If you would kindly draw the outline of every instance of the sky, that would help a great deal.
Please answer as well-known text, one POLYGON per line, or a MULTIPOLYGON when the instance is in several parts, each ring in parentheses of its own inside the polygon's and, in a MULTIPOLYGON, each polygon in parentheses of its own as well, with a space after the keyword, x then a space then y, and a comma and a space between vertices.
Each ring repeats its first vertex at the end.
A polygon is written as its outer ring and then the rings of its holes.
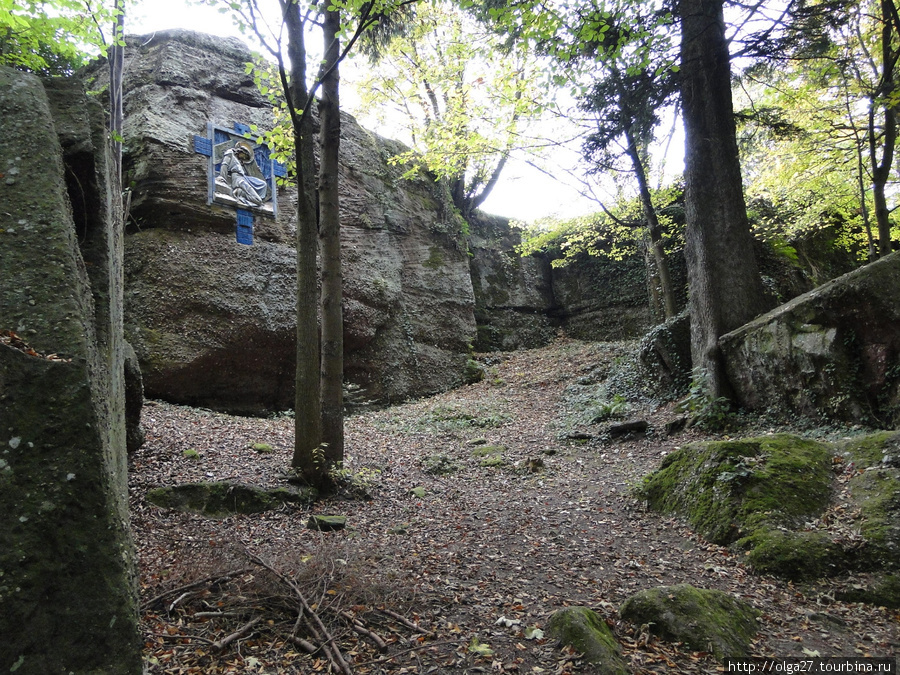
MULTIPOLYGON (((481 208, 487 212, 527 223, 551 216, 567 218, 599 211, 597 203, 581 195, 576 181, 568 177, 568 170, 577 162, 574 153, 557 153, 539 170, 514 157, 507 163, 499 182, 481 208)), ((133 10, 126 20, 126 33, 145 34, 172 28, 184 28, 224 36, 242 37, 227 15, 205 5, 191 5, 182 0, 155 0, 133 10)), ((341 98, 344 109, 352 113, 355 96, 348 81, 353 77, 344 77, 342 83, 341 98)), ((388 130, 375 127, 370 130, 383 135, 391 135, 388 130)), ((341 69, 354 67, 351 61, 341 69)))

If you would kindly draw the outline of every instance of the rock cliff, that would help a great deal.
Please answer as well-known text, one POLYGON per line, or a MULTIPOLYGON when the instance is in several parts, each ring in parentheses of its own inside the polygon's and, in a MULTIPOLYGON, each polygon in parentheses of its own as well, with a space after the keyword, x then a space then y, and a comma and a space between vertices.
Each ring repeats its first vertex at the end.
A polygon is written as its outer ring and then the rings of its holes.
MULTIPOLYGON (((125 111, 125 180, 132 188, 131 217, 126 243, 126 327, 141 364, 146 396, 244 413, 293 407, 295 273, 293 189, 278 189, 278 217, 257 216, 253 246, 235 242, 235 211, 230 207, 207 203, 208 159, 194 150, 192 136, 206 134, 207 123, 230 127, 235 123, 271 126, 271 107, 254 86, 244 67, 253 58, 242 42, 183 31, 171 31, 129 39, 126 52, 125 111)), ((341 151, 343 272, 345 293, 345 375, 367 398, 392 401, 435 392, 462 383, 469 345, 475 338, 474 301, 461 223, 431 180, 406 181, 386 161, 400 146, 361 129, 350 116, 344 116, 341 151)), ((93 71, 93 89, 103 88, 104 70, 93 71)))
POLYGON ((141 673, 135 570, 127 507, 124 340, 122 326, 122 244, 120 199, 112 177, 105 118, 100 106, 89 100, 78 82, 63 80, 41 81, 33 76, 0 66, 0 110, 7 132, 0 140, 0 289, 0 588, 0 671, 26 673, 141 673))

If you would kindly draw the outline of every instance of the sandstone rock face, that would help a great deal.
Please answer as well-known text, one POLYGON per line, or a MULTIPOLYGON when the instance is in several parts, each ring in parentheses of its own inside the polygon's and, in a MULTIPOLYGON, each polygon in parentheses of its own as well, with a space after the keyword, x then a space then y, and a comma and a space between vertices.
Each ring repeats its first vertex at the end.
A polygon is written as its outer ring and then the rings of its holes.
POLYGON ((742 405, 753 410, 774 409, 813 418, 822 417, 894 427, 900 420, 900 298, 900 252, 889 256, 822 285, 723 337, 720 341, 729 377, 742 405))
POLYGON ((520 257, 515 249, 521 242, 521 231, 501 218, 480 215, 470 223, 471 277, 475 293, 478 330, 477 351, 488 351, 538 347, 549 343, 561 328, 571 337, 586 340, 615 340, 639 336, 652 325, 647 291, 646 268, 641 257, 632 256, 622 260, 611 260, 603 257, 583 255, 560 267, 553 267, 549 255, 520 257))
POLYGON ((552 270, 549 258, 542 256, 519 257, 515 249, 521 242, 521 234, 503 218, 477 215, 470 223, 469 247, 472 253, 470 268, 476 304, 475 315, 478 326, 478 334, 475 346, 476 351, 507 350, 538 347, 549 343, 556 335, 560 320, 550 314, 556 305, 553 294, 552 270))
MULTIPOLYGON (((227 128, 235 122, 269 128, 271 105, 258 93, 244 67, 252 55, 239 41, 174 30, 130 40, 126 55, 125 109, 126 183, 133 187, 132 219, 126 239, 126 330, 140 360, 146 396, 241 413, 293 408, 295 353, 294 319, 295 309, 294 190, 279 189, 277 218, 256 216, 254 245, 236 244, 234 209, 207 203, 207 157, 193 152, 192 135, 205 135, 207 121, 227 128)), ((365 398, 392 401, 435 392, 462 383, 468 346, 475 338, 474 299, 460 222, 431 180, 401 180, 401 170, 386 163, 401 147, 362 130, 348 115, 343 117, 341 157, 345 346, 345 378, 360 387, 365 398)), ((100 68, 92 88, 101 88, 105 76, 100 68)))
POLYGON ((0 110, 6 132, 0 140, 0 202, 0 425, 0 672, 141 674, 140 635, 137 624, 137 599, 127 507, 127 477, 124 408, 124 340, 122 328, 122 245, 120 200, 109 184, 109 159, 103 113, 98 105, 89 102, 80 84, 59 80, 46 82, 8 68, 0 68, 0 110))

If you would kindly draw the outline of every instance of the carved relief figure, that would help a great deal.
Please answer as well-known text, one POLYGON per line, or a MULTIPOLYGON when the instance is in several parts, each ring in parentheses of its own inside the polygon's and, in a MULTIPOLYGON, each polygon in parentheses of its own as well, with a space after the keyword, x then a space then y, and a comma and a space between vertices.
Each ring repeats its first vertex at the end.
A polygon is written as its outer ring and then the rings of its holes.
POLYGON ((247 141, 237 141, 232 148, 226 151, 223 156, 217 180, 218 187, 225 187, 236 201, 243 205, 260 207, 266 201, 268 186, 261 176, 261 172, 256 162, 252 147, 247 141))

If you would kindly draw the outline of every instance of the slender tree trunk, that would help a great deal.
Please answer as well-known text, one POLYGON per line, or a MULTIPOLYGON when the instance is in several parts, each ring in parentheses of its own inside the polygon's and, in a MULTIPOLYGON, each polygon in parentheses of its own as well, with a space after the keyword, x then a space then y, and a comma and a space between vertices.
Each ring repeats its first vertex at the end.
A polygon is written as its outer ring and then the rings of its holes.
MULTIPOLYGON (((312 484, 320 483, 324 467, 317 454, 321 439, 320 350, 317 309, 319 296, 316 261, 317 247, 317 220, 314 149, 314 133, 311 114, 295 116, 294 135, 295 139, 298 195, 296 239, 297 257, 297 319, 296 323, 297 351, 295 409, 295 446, 291 466, 302 474, 312 484)), ((281 0, 284 19, 289 38, 288 55, 291 63, 290 98, 295 109, 302 109, 311 103, 306 86, 306 54, 304 38, 304 24, 300 15, 301 7, 290 0, 281 0)))
POLYGON ((892 251, 890 232, 891 226, 885 188, 889 177, 896 138, 896 121, 894 111, 884 108, 885 127, 883 137, 882 162, 878 163, 876 145, 874 141, 875 135, 874 122, 875 114, 873 102, 869 117, 870 153, 873 181, 872 187, 875 216, 878 231, 879 251, 879 256, 883 257, 892 251))
POLYGON ((647 182, 645 170, 631 128, 627 127, 624 132, 628 146, 627 151, 637 178, 639 189, 639 194, 650 237, 650 246, 659 279, 664 305, 665 319, 673 318, 677 312, 675 298, 668 266, 662 241, 662 231, 647 182))
POLYGON ((693 367, 702 370, 708 386, 708 394, 716 398, 732 395, 717 342, 720 336, 742 325, 764 310, 765 302, 746 212, 734 123, 728 47, 725 36, 722 0, 679 0, 679 11, 682 23, 681 62, 683 111, 686 139, 685 160, 686 244, 693 367))
MULTIPOLYGON (((897 135, 897 126, 896 113, 892 105, 878 101, 874 96, 870 102, 869 125, 870 157, 873 177, 873 196, 879 243, 879 253, 881 257, 888 255, 892 250, 890 231, 891 227, 885 189, 892 167, 897 135), (881 107, 884 120, 881 163, 878 162, 875 129, 875 113, 877 107, 881 107)), ((892 0, 881 0, 882 22, 882 34, 881 39, 883 72, 879 92, 881 97, 894 94, 894 70, 896 59, 892 45, 892 0)))
POLYGON ((322 257, 322 362, 321 366, 322 408, 322 440, 326 444, 325 455, 328 465, 333 466, 343 461, 344 447, 343 417, 343 340, 342 305, 342 274, 341 265, 338 164, 341 129, 339 99, 339 72, 338 67, 339 49, 340 11, 325 10, 323 18, 324 52, 322 87, 322 97, 319 105, 321 154, 319 177, 320 217, 320 242, 322 257))
POLYGON ((116 189, 120 194, 122 190, 122 135, 124 118, 123 109, 124 34, 125 10, 125 0, 115 0, 114 7, 115 12, 112 43, 108 51, 108 59, 110 75, 109 95, 110 109, 110 118, 109 123, 117 181, 116 189))

